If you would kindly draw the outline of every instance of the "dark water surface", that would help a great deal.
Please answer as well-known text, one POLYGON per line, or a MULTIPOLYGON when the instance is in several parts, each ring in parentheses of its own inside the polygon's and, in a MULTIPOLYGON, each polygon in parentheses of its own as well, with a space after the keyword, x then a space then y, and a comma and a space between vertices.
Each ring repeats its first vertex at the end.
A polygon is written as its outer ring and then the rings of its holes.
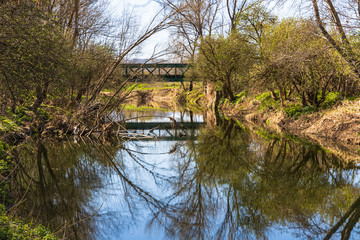
MULTIPOLYGON (((353 163, 346 163, 325 149, 290 136, 284 138, 258 130, 250 131, 237 122, 224 120, 216 126, 204 126, 196 129, 182 128, 181 122, 203 122, 203 117, 197 114, 165 113, 152 113, 156 118, 149 117, 146 121, 173 122, 167 117, 174 117, 176 129, 136 130, 131 132, 131 138, 124 140, 114 138, 104 141, 89 139, 72 138, 67 141, 36 141, 19 149, 20 170, 14 181, 14 191, 20 198, 27 192, 22 206, 32 210, 35 217, 58 234, 73 239, 323 239, 327 233, 352 206, 350 213, 332 239, 340 239, 340 231, 351 233, 350 239, 360 239, 359 229, 357 225, 360 215, 360 191, 358 166, 353 163), (155 136, 156 140, 148 138, 143 136, 155 136)), ((143 119, 133 121, 143 123, 143 119)), ((127 116, 138 116, 134 113, 127 116)))

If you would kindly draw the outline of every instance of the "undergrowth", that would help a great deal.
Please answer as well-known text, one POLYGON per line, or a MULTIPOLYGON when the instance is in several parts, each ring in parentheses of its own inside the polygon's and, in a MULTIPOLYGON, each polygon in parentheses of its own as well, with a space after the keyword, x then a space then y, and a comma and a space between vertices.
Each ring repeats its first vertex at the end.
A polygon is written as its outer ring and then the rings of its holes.
MULTIPOLYGON (((325 99, 318 107, 311 105, 303 106, 301 102, 299 97, 296 99, 288 100, 284 102, 283 107, 280 100, 275 100, 270 92, 266 92, 259 95, 255 96, 255 98, 260 104, 257 110, 263 111, 275 109, 282 109, 289 118, 298 119, 300 116, 313 113, 321 110, 328 109, 334 106, 341 98, 339 92, 331 92, 327 94, 325 99)), ((239 97, 243 98, 244 93, 240 93, 237 98, 236 102, 240 102, 239 97)), ((275 91, 276 98, 279 99, 279 91, 275 91)), ((319 94, 319 98, 322 96, 319 94)))
POLYGON ((0 204, 0 240, 16 240, 21 239, 28 240, 37 239, 50 240, 54 240, 59 239, 48 230, 42 225, 35 225, 32 223, 27 223, 18 219, 11 217, 7 216, 6 211, 4 205, 0 204))

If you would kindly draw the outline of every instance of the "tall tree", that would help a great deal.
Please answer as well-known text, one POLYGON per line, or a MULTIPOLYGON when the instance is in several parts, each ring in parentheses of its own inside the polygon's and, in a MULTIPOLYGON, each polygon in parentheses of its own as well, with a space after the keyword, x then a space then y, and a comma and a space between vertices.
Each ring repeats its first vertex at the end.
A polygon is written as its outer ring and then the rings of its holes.
POLYGON ((13 109, 17 106, 22 104, 30 108, 36 113, 41 104, 51 95, 65 86, 66 76, 69 65, 70 50, 68 43, 59 31, 55 22, 51 19, 51 15, 45 13, 30 1, 25 3, 25 1, 20 4, 9 2, 0 5, 0 70, 1 93, 4 95, 4 100, 10 99, 10 105, 13 109))
POLYGON ((244 37, 239 34, 234 33, 227 37, 219 37, 215 38, 210 36, 202 39, 196 61, 195 68, 198 77, 215 85, 217 91, 221 92, 223 97, 228 98, 232 101, 235 99, 234 90, 240 91, 243 90, 246 85, 248 79, 247 77, 250 71, 253 62, 254 48, 248 43, 244 37))
MULTIPOLYGON (((306 0, 311 4, 313 11, 313 15, 321 32, 324 37, 331 45, 348 63, 352 67, 352 71, 360 78, 360 73, 359 69, 360 61, 360 56, 354 47, 354 42, 350 40, 352 34, 359 31, 358 21, 360 16, 360 1, 356 0, 346 0, 342 1, 326 0, 306 0), (332 31, 333 28, 336 31, 332 31)), ((285 2, 288 0, 280 0, 279 2, 285 2)))

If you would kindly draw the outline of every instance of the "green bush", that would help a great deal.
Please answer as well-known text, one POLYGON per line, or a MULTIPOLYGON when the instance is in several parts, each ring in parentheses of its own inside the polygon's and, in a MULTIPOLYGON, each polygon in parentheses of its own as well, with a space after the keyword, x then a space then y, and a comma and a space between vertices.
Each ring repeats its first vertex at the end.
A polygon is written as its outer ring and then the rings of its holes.
POLYGON ((270 92, 266 92, 262 94, 255 97, 256 99, 257 100, 261 102, 259 109, 261 110, 266 109, 275 109, 280 107, 280 101, 276 101, 276 100, 272 98, 272 96, 270 92))
POLYGON ((322 107, 327 108, 328 108, 332 106, 340 99, 340 93, 338 92, 331 92, 327 94, 325 99, 323 103, 322 102, 322 107))
POLYGON ((299 104, 293 104, 288 107, 284 108, 284 110, 287 116, 292 118, 294 119, 298 119, 301 115, 305 114, 309 114, 314 112, 317 111, 317 108, 313 106, 309 106, 303 107, 299 104))

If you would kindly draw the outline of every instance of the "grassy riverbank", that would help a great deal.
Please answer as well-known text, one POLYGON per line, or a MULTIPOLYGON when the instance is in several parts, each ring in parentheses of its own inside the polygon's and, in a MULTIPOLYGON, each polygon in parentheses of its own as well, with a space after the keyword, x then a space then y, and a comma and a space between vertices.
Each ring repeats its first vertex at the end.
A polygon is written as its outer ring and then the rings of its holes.
POLYGON ((299 100, 294 99, 281 103, 280 100, 274 100, 269 92, 257 95, 245 96, 233 103, 226 100, 221 104, 220 108, 223 113, 228 116, 240 117, 250 122, 256 123, 280 132, 285 131, 300 135, 306 136, 317 139, 321 138, 344 144, 353 145, 360 145, 360 102, 359 98, 351 99, 341 99, 337 93, 330 94, 324 103, 317 108, 310 106, 302 107, 299 100))

